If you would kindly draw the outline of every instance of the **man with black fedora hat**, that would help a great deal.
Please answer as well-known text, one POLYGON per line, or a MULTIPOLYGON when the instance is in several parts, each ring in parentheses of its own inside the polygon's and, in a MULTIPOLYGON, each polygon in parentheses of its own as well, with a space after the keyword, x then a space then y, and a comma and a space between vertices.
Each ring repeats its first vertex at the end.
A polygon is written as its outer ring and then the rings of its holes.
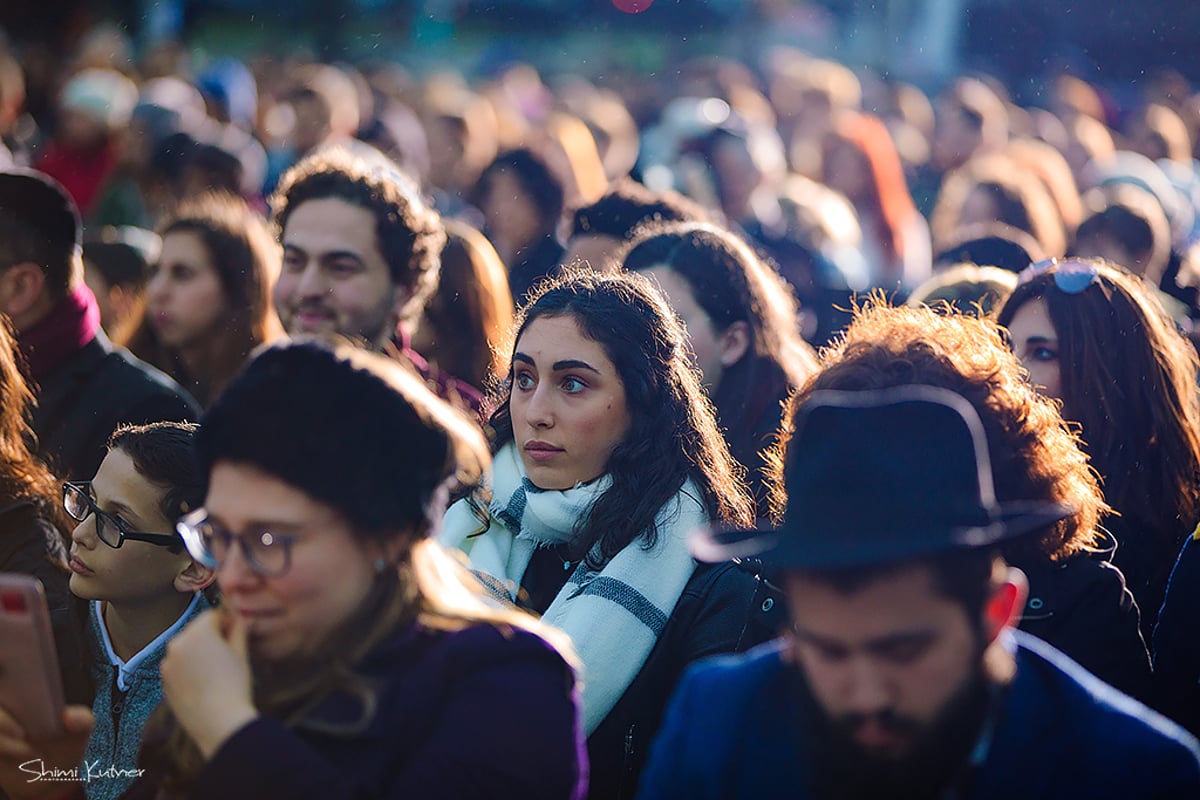
POLYGON ((1027 591, 1024 577, 999 556, 999 546, 1036 533, 1072 513, 1071 506, 1047 501, 997 501, 984 426, 972 403, 946 388, 900 384, 882 389, 812 391, 796 409, 784 473, 788 498, 782 524, 776 530, 706 531, 696 535, 692 552, 703 561, 758 556, 782 578, 791 619, 790 635, 747 654, 699 664, 685 677, 672 701, 641 786, 640 798, 1053 798, 1200 797, 1200 744, 1182 729, 1098 680, 1050 646, 1013 628, 1027 591))
POLYGON ((200 411, 192 399, 172 379, 110 343, 101 329, 97 302, 82 278, 81 229, 78 211, 63 187, 47 175, 34 170, 14 168, 0 171, 0 312, 12 323, 39 401, 32 421, 43 454, 60 477, 91 478, 105 454, 107 439, 119 424, 196 419, 200 411))

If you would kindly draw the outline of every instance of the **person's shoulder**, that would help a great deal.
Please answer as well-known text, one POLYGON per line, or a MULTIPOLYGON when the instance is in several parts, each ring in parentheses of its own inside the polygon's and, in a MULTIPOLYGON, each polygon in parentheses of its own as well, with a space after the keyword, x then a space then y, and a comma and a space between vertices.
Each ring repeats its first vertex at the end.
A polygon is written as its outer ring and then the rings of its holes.
POLYGON ((433 649, 450 674, 460 674, 489 669, 506 668, 521 664, 538 665, 562 670, 565 674, 570 672, 570 668, 562 654, 548 641, 532 631, 513 625, 479 622, 454 630, 428 630, 426 635, 434 638, 433 649))
POLYGON ((140 359, 124 348, 111 348, 101 367, 102 377, 112 383, 115 389, 127 397, 131 405, 152 403, 179 410, 174 416, 161 419, 175 419, 194 418, 200 409, 192 397, 168 375, 140 359))
POLYGON ((742 653, 721 655, 701 660, 690 666, 684 675, 682 681, 692 686, 718 686, 723 696, 733 699, 759 691, 778 677, 787 668, 783 656, 786 645, 785 639, 774 639, 742 653))
POLYGON ((1058 722, 1060 727, 1074 732, 1070 739, 1085 750, 1092 744, 1106 752, 1118 753, 1121 759, 1147 758, 1160 764, 1173 760, 1182 769, 1194 775, 1200 782, 1200 742, 1180 726, 1131 697, 1106 684, 1050 645, 1034 637, 1015 631, 1019 647, 1017 679, 1013 691, 1025 695, 1023 699, 1038 703, 1044 714, 1050 709, 1035 698, 1049 699, 1056 704, 1062 717, 1058 722))

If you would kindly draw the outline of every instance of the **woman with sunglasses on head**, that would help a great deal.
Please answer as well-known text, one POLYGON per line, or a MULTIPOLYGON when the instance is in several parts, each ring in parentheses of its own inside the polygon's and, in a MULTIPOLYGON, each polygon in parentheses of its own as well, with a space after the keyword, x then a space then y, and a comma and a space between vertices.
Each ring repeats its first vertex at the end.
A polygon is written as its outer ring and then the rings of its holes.
POLYGON ((465 498, 447 512, 441 540, 468 553, 472 567, 487 577, 498 594, 533 611, 572 638, 583 666, 583 714, 591 771, 589 798, 631 797, 669 694, 686 666, 699 657, 746 648, 774 635, 772 621, 762 617, 775 603, 757 577, 734 563, 698 567, 686 547, 687 536, 701 524, 741 524, 754 518, 754 505, 736 470, 690 357, 682 324, 647 278, 632 273, 602 274, 568 266, 562 275, 539 284, 518 319, 508 379, 498 392, 499 406, 490 419, 494 460, 490 495, 465 498))
POLYGON ((1064 418, 1079 424, 1091 464, 1101 477, 1106 501, 1116 512, 1102 522, 1117 541, 1113 563, 1122 571, 1141 611, 1142 629, 1147 641, 1162 603, 1168 575, 1185 538, 1200 520, 1200 391, 1196 388, 1200 362, 1191 344, 1179 333, 1144 281, 1112 263, 1093 259, 1040 262, 1026 271, 998 314, 998 321, 1008 329, 1014 350, 1042 392, 1061 401, 1064 418))
MULTIPOLYGON (((213 571, 193 561, 173 527, 181 512, 203 501, 203 478, 195 464, 192 447, 197 425, 166 422, 118 429, 109 440, 109 450, 92 481, 63 484, 63 504, 68 515, 76 521, 70 552, 70 592, 88 603, 90 663, 95 694, 90 715, 81 707, 68 707, 67 734, 54 747, 68 752, 75 747, 95 778, 83 784, 88 800, 118 798, 134 780, 145 722, 163 698, 159 670, 168 640, 210 605, 204 591, 213 582, 213 571)), ((36 743, 23 761, 39 756, 45 743, 36 743)), ((0 746, 0 761, 19 755, 0 746)), ((4 786, 15 797, 21 796, 13 786, 4 786)), ((8 722, 0 711, 0 728, 8 722)))

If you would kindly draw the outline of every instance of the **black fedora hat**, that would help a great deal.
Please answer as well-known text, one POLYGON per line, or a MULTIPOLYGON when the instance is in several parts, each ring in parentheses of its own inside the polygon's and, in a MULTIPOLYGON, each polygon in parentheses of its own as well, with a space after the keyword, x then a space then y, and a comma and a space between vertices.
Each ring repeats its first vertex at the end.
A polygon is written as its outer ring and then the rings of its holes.
POLYGON ((815 391, 799 410, 783 473, 788 496, 783 521, 778 529, 705 529, 693 535, 691 550, 698 560, 715 562, 757 556, 770 567, 818 570, 866 567, 938 555, 949 551, 985 547, 1041 530, 1074 512, 1070 506, 1038 501, 1002 503, 996 502, 985 432, 974 407, 960 395, 939 387, 906 385, 880 391, 815 391))

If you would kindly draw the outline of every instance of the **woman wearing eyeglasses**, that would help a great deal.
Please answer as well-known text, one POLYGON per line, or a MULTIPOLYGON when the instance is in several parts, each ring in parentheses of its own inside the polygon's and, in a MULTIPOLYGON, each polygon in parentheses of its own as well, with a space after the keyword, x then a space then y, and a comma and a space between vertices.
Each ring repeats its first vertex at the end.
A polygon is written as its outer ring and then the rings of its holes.
MULTIPOLYGON (((473 580, 427 536, 452 490, 475 483, 488 462, 486 447, 475 425, 441 401, 416 377, 383 356, 306 341, 261 350, 211 407, 197 436, 198 465, 209 481, 204 503, 177 526, 190 552, 216 569, 222 609, 203 613, 172 639, 160 667, 165 702, 146 727, 139 767, 145 771, 124 798, 475 798, 518 797, 536 800, 578 800, 582 795, 587 762, 578 739, 574 673, 566 658, 570 644, 529 616, 484 603, 473 580)), ((31 784, 0 771, 0 786, 22 798, 64 791, 61 784, 31 784)))
POLYGON ((1000 311, 997 320, 1009 330, 1014 350, 1042 392, 1061 400, 1064 419, 1078 423, 1093 466, 1101 476, 1106 502, 1116 511, 1102 523, 1116 538, 1115 564, 1123 573, 1140 609, 1143 633, 1148 642, 1163 599, 1168 575, 1185 538, 1200 520, 1200 393, 1196 388, 1200 362, 1193 347, 1178 331, 1146 284, 1121 268, 1103 260, 1073 259, 1060 262, 1042 262, 1026 271, 1000 311))
MULTIPOLYGON (((213 571, 193 561, 173 527, 182 510, 202 502, 204 481, 193 458, 194 423, 160 423, 119 429, 110 439, 108 451, 92 481, 63 484, 64 511, 77 522, 70 539, 70 591, 87 603, 89 659, 95 694, 90 713, 80 706, 68 708, 67 734, 52 748, 73 753, 99 777, 82 785, 89 800, 116 798, 134 781, 144 725, 163 697, 159 669, 168 640, 210 605, 204 592, 214 579, 213 571)), ((30 753, 19 753, 0 741, 0 759, 8 772, 13 758, 20 762, 44 755, 48 743, 26 743, 30 753)), ((22 797, 30 786, 9 786, 0 780, 13 797, 22 797)), ((0 709, 0 729, 12 723, 0 709)))
POLYGON ((514 797, 559 800, 581 797, 587 761, 578 738, 574 674, 564 655, 570 644, 531 617, 485 603, 473 579, 428 537, 451 492, 475 483, 489 462, 486 447, 475 424, 435 397, 419 378, 375 353, 308 342, 265 349, 231 383, 205 416, 196 448, 210 483, 204 507, 186 516, 179 527, 191 551, 214 566, 222 593, 222 611, 203 615, 172 641, 161 669, 167 704, 147 729, 143 763, 150 770, 129 797, 448 798, 514 797))

